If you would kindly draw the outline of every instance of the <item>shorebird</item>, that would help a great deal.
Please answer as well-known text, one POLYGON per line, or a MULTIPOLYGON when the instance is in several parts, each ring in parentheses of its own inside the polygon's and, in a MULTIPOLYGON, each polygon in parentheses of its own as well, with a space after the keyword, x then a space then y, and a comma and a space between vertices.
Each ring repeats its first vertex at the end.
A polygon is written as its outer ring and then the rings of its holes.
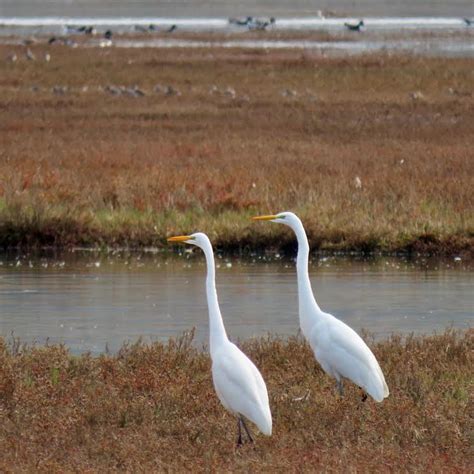
POLYGON ((78 27, 69 25, 65 25, 65 32, 69 34, 75 34, 79 32, 81 32, 80 28, 85 28, 83 27, 78 27))
POLYGON ((117 96, 121 95, 122 91, 121 88, 113 85, 108 85, 106 86, 105 86, 104 90, 112 95, 117 96))
POLYGON ((32 60, 32 61, 36 60, 36 58, 32 51, 28 48, 25 53, 26 57, 28 60, 32 60))
POLYGON ((181 92, 177 89, 170 85, 169 85, 165 87, 164 93, 165 95, 170 96, 180 96, 181 94, 181 92))
POLYGON ((54 95, 59 95, 61 96, 66 94, 68 90, 67 86, 58 85, 54 85, 51 90, 54 95))
POLYGON ((167 31, 168 33, 172 33, 173 32, 177 29, 177 25, 175 24, 173 24, 167 31))
POLYGON ((134 27, 135 31, 143 33, 147 33, 149 32, 156 31, 156 27, 152 24, 151 24, 147 26, 148 27, 141 25, 135 25, 134 27))
POLYGON ((356 24, 344 23, 344 25, 348 30, 353 31, 360 31, 362 26, 364 26, 364 21, 362 20, 360 20, 358 24, 356 24))
POLYGON ((113 34, 111 30, 106 30, 104 34, 104 38, 108 39, 109 41, 112 38, 113 34))
POLYGON ((138 85, 134 85, 134 86, 126 88, 125 88, 123 92, 130 96, 135 97, 142 97, 146 95, 144 91, 140 89, 138 85))
POLYGON ((233 18, 229 18, 228 21, 231 25, 232 24, 239 26, 246 26, 251 22, 253 21, 253 17, 249 16, 248 15, 245 19, 233 18))
POLYGON ((473 26, 474 24, 474 20, 467 18, 463 18, 463 20, 467 27, 468 26, 473 26))
POLYGON ((247 25, 250 31, 251 30, 257 30, 261 31, 266 30, 268 26, 273 25, 274 25, 276 21, 274 17, 272 17, 267 20, 254 19, 250 22, 247 25))

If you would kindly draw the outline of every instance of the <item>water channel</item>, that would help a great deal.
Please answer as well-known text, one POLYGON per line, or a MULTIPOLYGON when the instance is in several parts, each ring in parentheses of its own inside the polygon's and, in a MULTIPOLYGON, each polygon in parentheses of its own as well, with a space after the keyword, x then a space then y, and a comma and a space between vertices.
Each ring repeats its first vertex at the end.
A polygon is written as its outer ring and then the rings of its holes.
MULTIPOLYGON (((40 257, 18 256, 0 256, 0 335, 8 339, 15 337, 26 343, 65 343, 73 353, 117 351, 125 341, 133 342, 140 338, 147 342, 178 336, 195 327, 195 342, 200 346, 208 341, 208 319, 204 287, 205 263, 200 253, 184 253, 180 256, 153 254, 100 254, 76 252, 57 256, 40 257)), ((383 258, 366 260, 328 257, 317 257, 310 263, 310 273, 314 291, 321 308, 337 316, 358 331, 365 328, 377 338, 386 338, 392 333, 433 333, 451 326, 462 329, 471 328, 474 321, 474 272, 459 259, 430 262, 383 258)), ((298 320, 295 269, 293 260, 265 257, 230 259, 217 257, 217 288, 224 320, 230 337, 236 341, 269 333, 284 336, 298 334, 298 320)))

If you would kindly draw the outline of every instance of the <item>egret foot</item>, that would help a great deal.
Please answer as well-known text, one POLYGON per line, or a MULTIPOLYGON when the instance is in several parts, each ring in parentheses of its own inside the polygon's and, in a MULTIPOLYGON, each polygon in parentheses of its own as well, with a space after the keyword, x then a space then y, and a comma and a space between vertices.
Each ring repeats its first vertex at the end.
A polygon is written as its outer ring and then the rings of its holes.
POLYGON ((250 442, 253 443, 254 441, 251 435, 250 431, 246 425, 244 418, 241 415, 240 419, 243 426, 245 430, 247 435, 250 442))
POLYGON ((238 433, 237 446, 239 447, 243 445, 242 434, 242 426, 243 426, 248 438, 249 442, 253 443, 254 441, 251 435, 250 431, 246 425, 244 418, 240 415, 238 418, 238 433))
POLYGON ((361 391, 362 392, 361 401, 364 402, 367 400, 368 396, 366 392, 360 387, 359 388, 361 391))
POLYGON ((242 440, 241 425, 241 420, 239 416, 238 421, 238 433, 237 446, 239 447, 243 444, 242 440))

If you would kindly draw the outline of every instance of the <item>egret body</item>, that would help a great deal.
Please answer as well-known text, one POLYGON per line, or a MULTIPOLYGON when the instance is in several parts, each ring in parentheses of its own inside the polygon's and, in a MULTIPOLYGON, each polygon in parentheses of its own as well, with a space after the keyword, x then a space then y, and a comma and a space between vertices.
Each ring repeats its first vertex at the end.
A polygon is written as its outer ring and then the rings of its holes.
POLYGON ((201 247, 205 255, 207 266, 206 291, 209 315, 210 339, 210 352, 212 363, 212 375, 214 387, 218 397, 225 408, 238 418, 238 445, 242 444, 241 427, 243 426, 251 442, 253 440, 245 422, 244 417, 252 421, 264 435, 270 436, 272 432, 272 421, 266 385, 259 371, 250 359, 234 344, 228 339, 219 306, 215 284, 215 262, 211 243, 207 235, 200 233, 190 235, 172 237, 167 240, 171 242, 183 242, 201 247))
POLYGON ((308 272, 309 250, 309 243, 301 220, 294 214, 290 212, 283 212, 276 215, 256 216, 254 220, 270 221, 287 225, 295 232, 298 244, 297 267, 297 274, 300 326, 303 334, 309 343, 317 360, 325 372, 336 379, 338 388, 341 396, 343 392, 342 378, 348 378, 363 389, 375 400, 380 402, 390 394, 381 369, 373 353, 359 335, 347 325, 332 315, 321 310, 316 301, 312 290, 308 272))

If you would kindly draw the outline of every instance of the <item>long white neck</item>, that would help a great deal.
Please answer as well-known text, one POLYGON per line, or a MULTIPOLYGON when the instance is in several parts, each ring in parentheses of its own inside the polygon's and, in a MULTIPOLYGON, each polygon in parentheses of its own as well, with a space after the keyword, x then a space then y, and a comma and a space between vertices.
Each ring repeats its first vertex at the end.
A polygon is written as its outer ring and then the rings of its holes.
POLYGON ((299 219, 293 221, 291 226, 296 235, 298 244, 297 265, 297 276, 299 304, 299 312, 300 326, 303 333, 308 338, 312 328, 321 312, 321 311, 316 301, 312 290, 308 272, 309 252, 309 243, 303 225, 299 219))
POLYGON ((206 289, 209 316, 210 338, 210 346, 211 358, 219 346, 219 345, 228 340, 219 306, 215 284, 215 266, 214 257, 211 244, 210 243, 202 248, 205 255, 207 266, 206 289))

